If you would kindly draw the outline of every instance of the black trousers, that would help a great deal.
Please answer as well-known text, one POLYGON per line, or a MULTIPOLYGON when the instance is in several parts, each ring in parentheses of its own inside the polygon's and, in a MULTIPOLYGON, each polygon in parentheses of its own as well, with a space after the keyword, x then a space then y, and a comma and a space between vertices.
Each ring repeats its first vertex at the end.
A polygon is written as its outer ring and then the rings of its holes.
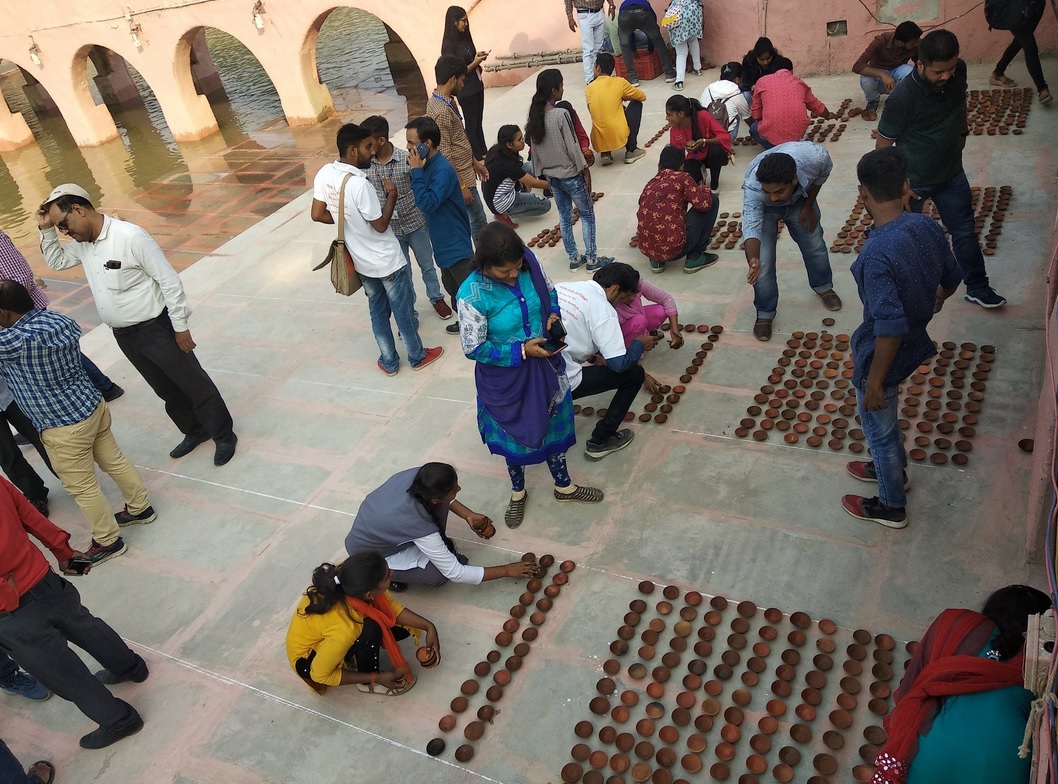
POLYGON ((572 392, 572 398, 576 399, 615 390, 615 394, 607 407, 607 413, 595 426, 590 442, 600 445, 616 434, 644 382, 645 372, 641 365, 637 364, 620 374, 607 367, 595 365, 583 367, 581 382, 572 392))
MULTIPOLYGON (((347 653, 345 658, 348 664, 355 662, 358 672, 363 673, 380 672, 380 666, 379 657, 382 644, 382 629, 372 618, 365 618, 362 632, 347 653)), ((411 636, 406 628, 399 626, 393 626, 390 631, 398 642, 411 636)))
POLYGON ((1013 40, 1004 52, 994 70, 996 74, 1003 75, 1006 69, 1019 51, 1024 51, 1026 67, 1038 91, 1049 89, 1044 76, 1033 28, 1029 29, 1012 30, 1013 40))
POLYGON ((701 212, 691 207, 686 214, 686 235, 684 255, 689 259, 706 252, 710 243, 712 229, 716 221, 719 209, 719 197, 714 192, 711 208, 705 212, 701 212))
POLYGON ((638 29, 645 33, 657 52, 666 76, 675 75, 675 70, 668 56, 668 51, 660 31, 655 15, 644 7, 633 7, 626 10, 621 10, 618 15, 618 33, 621 51, 629 81, 634 82, 639 79, 633 61, 633 33, 638 29))
POLYGON ((471 145, 474 157, 478 159, 483 159, 488 149, 483 130, 484 90, 468 95, 460 94, 458 98, 459 105, 462 109, 466 133, 471 145))
POLYGON ((233 433, 233 421, 216 385, 200 365, 193 352, 183 352, 176 343, 175 333, 166 308, 154 319, 133 326, 113 329, 118 346, 155 392, 164 401, 166 413, 184 435, 204 435, 217 441, 230 439, 233 433))
POLYGON ((694 158, 686 158, 683 170, 689 173, 700 184, 703 180, 703 168, 708 170, 710 174, 710 188, 715 191, 719 185, 720 169, 728 163, 728 157, 722 146, 718 144, 711 144, 706 147, 707 155, 704 161, 694 158))
POLYGON ((629 136, 626 145, 626 152, 630 153, 635 151, 638 145, 638 134, 641 127, 643 107, 643 103, 638 101, 630 101, 624 108, 625 117, 630 129, 629 136))
POLYGON ((14 485, 31 501, 42 501, 47 499, 48 490, 41 478, 27 461, 15 441, 10 428, 12 426, 35 447, 49 469, 54 474, 50 460, 37 432, 29 418, 22 411, 15 401, 6 410, 0 411, 0 467, 14 485))
POLYGON ((441 268, 441 282, 450 297, 451 308, 456 309, 456 296, 460 287, 475 268, 471 259, 462 260, 447 268, 441 268))
POLYGON ((138 676, 147 670, 143 659, 132 651, 115 631, 83 606, 78 591, 70 582, 50 570, 47 575, 21 597, 19 608, 10 613, 0 613, 0 647, 52 692, 76 705, 84 714, 104 728, 111 728, 131 718, 137 712, 129 704, 114 697, 70 648, 69 643, 77 645, 113 674, 122 677, 138 676))

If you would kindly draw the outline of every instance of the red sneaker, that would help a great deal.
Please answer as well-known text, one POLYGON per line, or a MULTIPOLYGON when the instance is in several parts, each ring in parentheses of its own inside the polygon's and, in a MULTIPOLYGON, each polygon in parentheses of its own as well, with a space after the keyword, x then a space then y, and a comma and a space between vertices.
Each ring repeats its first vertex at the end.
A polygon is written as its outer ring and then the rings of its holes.
POLYGON ((451 319, 453 315, 453 311, 445 301, 443 298, 432 303, 433 308, 441 320, 447 320, 451 319))
POLYGON ((397 375, 398 370, 388 371, 384 366, 380 360, 377 363, 378 368, 385 374, 390 377, 397 375))
POLYGON ((434 347, 432 348, 427 348, 425 357, 416 365, 412 366, 412 370, 417 371, 432 363, 442 356, 445 350, 441 347, 434 347))

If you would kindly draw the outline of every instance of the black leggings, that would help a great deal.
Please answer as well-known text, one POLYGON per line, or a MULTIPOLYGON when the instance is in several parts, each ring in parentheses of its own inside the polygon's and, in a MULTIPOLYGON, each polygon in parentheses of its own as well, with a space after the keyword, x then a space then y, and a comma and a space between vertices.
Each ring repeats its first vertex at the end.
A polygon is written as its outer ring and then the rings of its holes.
POLYGON ((707 145, 707 156, 704 161, 694 158, 687 158, 684 165, 684 171, 690 174, 695 181, 700 184, 703 180, 702 168, 708 168, 710 175, 710 189, 715 190, 719 187, 720 169, 728 163, 728 157, 722 146, 718 144, 707 145))
MULTIPOLYGON (((365 618, 362 632, 345 656, 346 663, 350 665, 355 664, 358 672, 363 673, 380 672, 379 658, 382 641, 382 629, 372 618, 365 618)), ((393 626, 391 631, 398 642, 409 637, 410 633, 406 628, 399 626, 393 626)))
POLYGON ((468 95, 462 95, 458 97, 459 104, 463 111, 466 133, 471 145, 474 157, 479 160, 485 157, 488 147, 485 140, 483 128, 484 90, 468 95))
POLYGON ((1013 40, 1007 48, 995 68, 995 73, 1000 76, 1004 75, 1006 69, 1017 54, 1023 50, 1027 69, 1038 91, 1048 89, 1040 60, 1038 47, 1034 35, 1034 29, 1024 29, 1020 30, 1012 30, 1013 40))

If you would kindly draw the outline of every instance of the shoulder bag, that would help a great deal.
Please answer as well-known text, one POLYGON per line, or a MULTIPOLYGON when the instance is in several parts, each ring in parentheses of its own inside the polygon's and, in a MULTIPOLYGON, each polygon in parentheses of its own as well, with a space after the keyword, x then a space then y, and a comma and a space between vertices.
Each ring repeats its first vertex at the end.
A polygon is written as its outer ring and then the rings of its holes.
POLYGON ((348 172, 344 177, 341 185, 338 203, 338 238, 331 243, 327 255, 323 261, 313 268, 314 272, 330 264, 330 278, 336 293, 349 296, 362 288, 362 283, 355 267, 355 262, 344 241, 345 229, 344 213, 345 209, 345 193, 347 183, 352 174, 348 172))

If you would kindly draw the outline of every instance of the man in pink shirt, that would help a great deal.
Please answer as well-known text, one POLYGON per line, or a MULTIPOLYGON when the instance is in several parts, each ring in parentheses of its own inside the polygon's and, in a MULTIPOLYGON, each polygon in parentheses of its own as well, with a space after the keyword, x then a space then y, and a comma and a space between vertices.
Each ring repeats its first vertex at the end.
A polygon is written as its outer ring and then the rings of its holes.
POLYGON ((792 61, 782 56, 775 58, 773 65, 775 72, 759 79, 754 87, 751 108, 751 114, 754 121, 749 128, 751 137, 766 150, 783 143, 802 140, 809 124, 808 113, 831 120, 832 115, 804 81, 792 74, 792 61))

